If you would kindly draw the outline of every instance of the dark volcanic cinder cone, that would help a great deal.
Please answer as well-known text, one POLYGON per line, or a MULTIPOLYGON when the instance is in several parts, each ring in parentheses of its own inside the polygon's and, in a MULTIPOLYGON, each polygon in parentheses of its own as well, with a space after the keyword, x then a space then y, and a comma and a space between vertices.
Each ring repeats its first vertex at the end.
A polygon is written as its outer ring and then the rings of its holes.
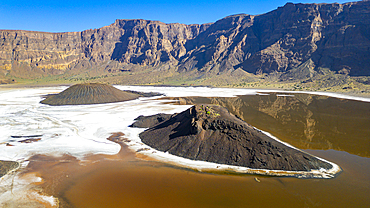
POLYGON ((169 119, 141 133, 139 138, 146 144, 158 150, 193 160, 198 160, 257 169, 293 171, 304 171, 319 170, 320 168, 329 169, 333 167, 330 163, 326 162, 306 153, 288 146, 268 136, 240 119, 229 113, 227 109, 220 106, 210 105, 196 105, 183 112, 173 116, 169 119))
POLYGON ((50 95, 40 103, 51 105, 73 105, 94 104, 109 103, 125 101, 132 100, 137 98, 141 95, 122 91, 110 85, 105 84, 91 83, 86 84, 77 84, 70 87, 58 94, 54 95, 50 95))

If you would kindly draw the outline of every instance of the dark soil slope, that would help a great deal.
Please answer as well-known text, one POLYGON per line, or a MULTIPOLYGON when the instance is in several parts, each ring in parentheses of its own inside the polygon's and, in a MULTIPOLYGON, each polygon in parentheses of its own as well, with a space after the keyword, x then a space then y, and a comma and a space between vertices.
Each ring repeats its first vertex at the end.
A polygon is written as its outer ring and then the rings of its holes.
POLYGON ((141 96, 140 94, 122 91, 110 85, 105 84, 93 83, 89 83, 85 84, 77 84, 70 87, 58 94, 46 96, 48 97, 40 103, 51 105, 72 105, 93 104, 109 103, 118 102, 132 100, 137 98, 141 96))
POLYGON ((146 144, 158 150, 182 157, 191 159, 252 168, 261 169, 295 171, 308 171, 321 168, 330 169, 332 165, 303 152, 289 147, 269 137, 240 119, 229 113, 227 109, 220 106, 212 105, 196 105, 181 113, 177 114, 140 134, 141 140, 146 144))
POLYGON ((130 125, 130 127, 145 128, 150 128, 164 121, 169 119, 173 115, 169 114, 168 114, 161 113, 157 114, 149 116, 140 116, 136 118, 134 123, 130 125))

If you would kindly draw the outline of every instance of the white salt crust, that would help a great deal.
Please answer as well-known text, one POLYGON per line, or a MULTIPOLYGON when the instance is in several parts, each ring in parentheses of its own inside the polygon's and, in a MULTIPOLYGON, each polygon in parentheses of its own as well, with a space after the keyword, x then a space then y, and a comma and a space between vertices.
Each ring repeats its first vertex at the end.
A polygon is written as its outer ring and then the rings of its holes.
MULTIPOLYGON (((159 97, 141 98, 135 100, 117 103, 89 105, 65 106, 50 106, 39 103, 43 95, 61 92, 67 88, 66 86, 52 87, 5 89, 0 90, 0 160, 10 160, 20 162, 23 167, 27 165, 30 157, 37 154, 42 154, 54 156, 60 156, 64 154, 69 154, 79 159, 89 154, 104 154, 113 155, 118 153, 121 146, 106 139, 114 132, 123 132, 131 142, 127 143, 131 149, 165 162, 201 171, 229 171, 241 173, 254 173, 272 175, 321 178, 330 178, 340 171, 339 166, 330 162, 334 167, 329 170, 322 169, 308 172, 273 170, 253 169, 219 164, 201 161, 194 161, 155 150, 142 143, 138 135, 145 129, 127 127, 140 115, 151 115, 159 113, 179 113, 190 107, 189 105, 173 105, 168 103, 174 100, 154 100, 159 97), (42 138, 38 141, 30 143, 20 143, 19 141, 30 138, 14 138, 14 136, 31 136, 33 135, 41 135, 34 138, 42 138)), ((325 92, 295 92, 270 90, 194 87, 165 87, 143 86, 117 86, 118 89, 148 92, 159 92, 171 97, 201 96, 206 97, 233 97, 239 95, 265 95, 271 92, 282 93, 278 96, 287 96, 283 93, 303 93, 370 102, 370 98, 364 98, 325 92)), ((14 187, 10 190, 9 180, 22 185, 18 185, 20 192, 29 190, 28 185, 34 183, 34 179, 21 179, 16 172, 1 178, 0 189, 4 191, 0 193, 0 205, 10 200, 8 191, 14 192, 14 187)), ((34 197, 47 202, 52 206, 56 203, 54 197, 46 196, 36 192, 31 194, 27 192, 29 197, 34 197)), ((270 137, 276 138, 266 132, 270 137)), ((12 198, 17 201, 17 196, 12 198)))

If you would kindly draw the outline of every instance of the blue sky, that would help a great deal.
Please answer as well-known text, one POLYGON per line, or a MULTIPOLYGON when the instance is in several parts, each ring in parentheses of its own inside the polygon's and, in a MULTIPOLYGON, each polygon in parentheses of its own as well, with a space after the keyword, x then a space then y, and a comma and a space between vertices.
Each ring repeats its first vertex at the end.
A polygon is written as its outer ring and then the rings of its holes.
POLYGON ((0 29, 15 29, 52 32, 83 31, 82 30, 98 28, 112 24, 117 19, 137 19, 158 20, 167 23, 202 24, 203 23, 214 22, 226 16, 230 15, 243 13, 250 14, 260 14, 268 12, 286 4, 286 2, 301 3, 331 3, 335 2, 342 3, 349 1, 304 1, 260 0, 261 1, 233 0, 185 0, 181 1, 173 0, 158 0, 154 1, 144 0, 137 1, 133 0, 128 1, 124 0, 57 0, 44 1, 38 0, 0 0, 0 29))

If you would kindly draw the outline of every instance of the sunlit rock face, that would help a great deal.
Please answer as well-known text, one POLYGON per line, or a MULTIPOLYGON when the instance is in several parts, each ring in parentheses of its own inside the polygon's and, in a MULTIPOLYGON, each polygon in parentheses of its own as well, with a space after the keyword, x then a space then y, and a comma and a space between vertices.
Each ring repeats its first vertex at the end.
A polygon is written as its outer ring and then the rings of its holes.
POLYGON ((187 110, 175 115, 164 121, 141 133, 140 138, 146 144, 158 150, 189 159, 246 167, 256 169, 280 170, 289 171, 304 171, 319 170, 320 168, 331 169, 332 165, 328 163, 294 148, 288 146, 268 136, 259 130, 253 127, 237 117, 229 113, 227 109, 220 106, 212 105, 195 105, 187 110))
POLYGON ((112 86, 106 84, 92 83, 88 83, 86 84, 80 84, 74 85, 68 88, 62 92, 58 94, 54 95, 48 95, 46 99, 40 103, 51 105, 74 105, 93 104, 110 103, 126 101, 135 99, 141 96, 138 94, 127 92, 122 91, 112 86))
POLYGON ((147 66, 158 67, 155 69, 163 69, 163 65, 180 72, 197 71, 206 73, 211 72, 217 73, 238 71, 237 74, 248 72, 253 74, 279 72, 288 73, 282 77, 283 80, 298 79, 306 79, 329 70, 344 74, 355 75, 370 75, 369 65, 370 27, 370 1, 360 1, 341 4, 295 4, 289 3, 270 12, 259 15, 252 15, 242 14, 229 16, 215 22, 202 25, 167 24, 158 21, 142 20, 117 20, 111 25, 97 29, 79 32, 59 33, 47 33, 41 32, 0 30, 0 79, 12 76, 26 78, 38 78, 48 75, 67 74, 71 71, 78 74, 85 70, 93 68, 101 73, 111 73, 132 70, 147 66))

